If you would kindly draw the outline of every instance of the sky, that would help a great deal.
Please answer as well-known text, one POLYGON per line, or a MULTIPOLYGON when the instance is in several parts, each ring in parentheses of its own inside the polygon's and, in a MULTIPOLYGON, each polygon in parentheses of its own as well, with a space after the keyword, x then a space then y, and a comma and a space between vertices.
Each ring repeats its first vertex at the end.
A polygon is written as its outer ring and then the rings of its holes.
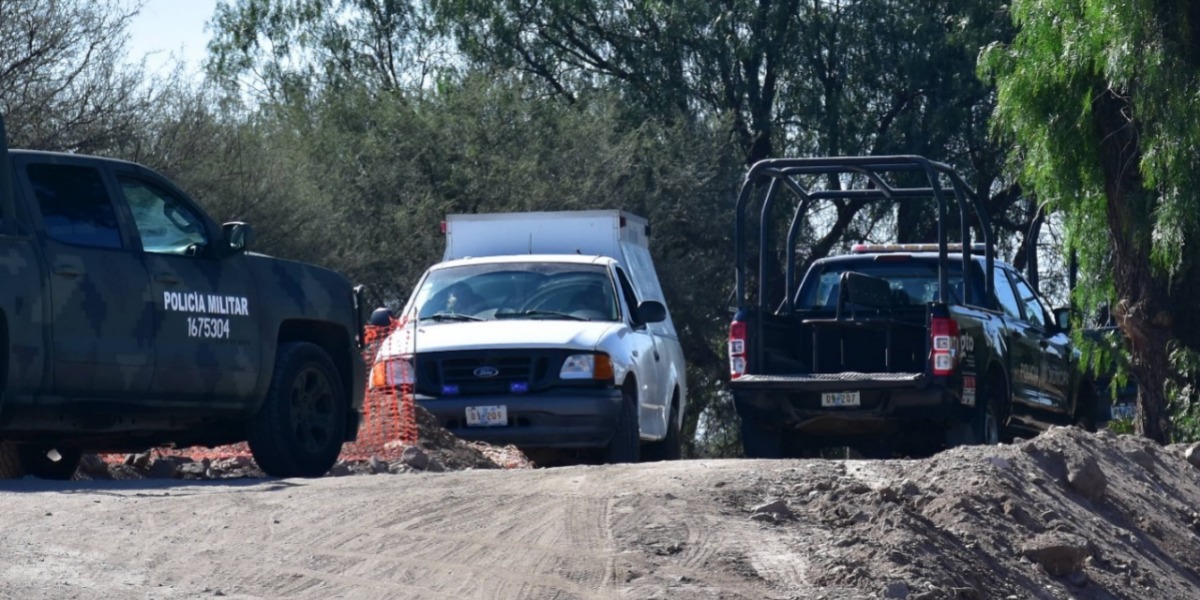
MULTIPOLYGON (((206 24, 211 18, 219 0, 145 0, 141 13, 134 18, 130 26, 127 48, 131 62, 147 55, 146 64, 149 71, 159 73, 168 71, 174 57, 186 62, 186 71, 197 73, 201 70, 211 32, 206 30, 206 24)), ((124 0, 127 6, 135 5, 137 0, 124 0)))

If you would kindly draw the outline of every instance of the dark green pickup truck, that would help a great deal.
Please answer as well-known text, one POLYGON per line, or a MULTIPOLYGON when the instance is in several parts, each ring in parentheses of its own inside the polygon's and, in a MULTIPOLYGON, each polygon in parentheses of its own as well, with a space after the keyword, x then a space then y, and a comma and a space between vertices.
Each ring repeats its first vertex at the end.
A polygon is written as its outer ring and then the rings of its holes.
POLYGON ((158 173, 137 164, 95 157, 8 149, 0 117, 0 270, 7 280, 0 292, 0 476, 28 474, 49 478, 70 478, 83 451, 132 451, 160 445, 211 446, 247 440, 259 466, 272 476, 321 476, 335 463, 343 443, 356 437, 366 374, 358 346, 363 318, 361 292, 334 271, 249 252, 253 230, 244 223, 217 224, 184 193, 158 173))
POLYGON ((742 442, 747 457, 812 456, 829 446, 852 446, 869 455, 924 454, 958 444, 994 443, 1016 434, 1029 435, 1056 423, 1093 427, 1100 414, 1095 390, 1066 331, 1027 280, 1011 266, 995 259, 986 215, 957 174, 948 166, 914 156, 771 159, 756 164, 747 176, 736 212, 736 312, 728 336, 732 395, 742 422, 742 442), (873 201, 908 202, 931 199, 937 213, 938 244, 859 244, 847 255, 815 260, 802 281, 796 284, 796 237, 813 202, 832 201, 840 215, 849 204, 873 201), (778 226, 776 212, 791 216, 790 229, 778 226), (946 242, 951 230, 964 237, 960 245, 946 242), (782 274, 771 273, 772 264, 786 265, 782 274), (983 243, 970 244, 973 228, 983 243))

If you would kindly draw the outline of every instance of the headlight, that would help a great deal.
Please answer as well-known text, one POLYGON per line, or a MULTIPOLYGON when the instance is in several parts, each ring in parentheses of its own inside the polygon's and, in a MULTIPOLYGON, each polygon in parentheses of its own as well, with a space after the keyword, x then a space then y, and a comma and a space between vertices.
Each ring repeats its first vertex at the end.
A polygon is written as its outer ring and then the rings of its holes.
POLYGON ((579 354, 568 356, 564 362, 559 376, 561 379, 574 380, 584 379, 603 380, 613 380, 613 370, 610 357, 606 354, 601 353, 593 354, 579 354))
POLYGON ((404 385, 412 385, 414 381, 413 364, 410 359, 399 357, 391 357, 384 359, 379 359, 373 366, 370 380, 372 389, 379 389, 404 385))

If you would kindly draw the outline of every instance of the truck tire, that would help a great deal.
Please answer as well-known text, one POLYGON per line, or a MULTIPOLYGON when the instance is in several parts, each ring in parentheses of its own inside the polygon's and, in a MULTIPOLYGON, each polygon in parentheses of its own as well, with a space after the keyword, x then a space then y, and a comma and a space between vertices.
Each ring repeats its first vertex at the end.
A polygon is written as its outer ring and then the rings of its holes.
POLYGON ((741 438, 744 457, 749 458, 782 458, 782 433, 779 429, 759 425, 743 418, 741 425, 741 438))
POLYGON ((681 446, 678 407, 678 403, 673 400, 668 417, 667 432, 662 440, 648 443, 642 448, 642 461, 654 461, 677 460, 681 457, 681 446))
POLYGON ((1001 442, 1000 417, 1000 399, 1003 394, 1004 386, 993 379, 989 379, 976 390, 976 404, 968 419, 954 419, 949 423, 945 436, 947 448, 966 445, 995 445, 1001 442))
POLYGON ((248 441, 255 461, 266 474, 275 477, 318 477, 324 475, 336 462, 345 438, 348 404, 339 375, 328 355, 318 346, 306 342, 284 343, 279 347, 270 389, 259 410, 249 422, 248 441))
POLYGON ((639 462, 640 454, 640 430, 638 418, 639 412, 636 385, 626 384, 622 389, 622 402, 612 437, 605 449, 604 458, 606 463, 610 464, 639 462))
POLYGON ((31 444, 22 444, 16 446, 17 455, 25 475, 31 475, 42 479, 70 481, 77 470, 82 458, 82 451, 78 449, 57 449, 59 460, 52 460, 48 455, 52 448, 31 444))

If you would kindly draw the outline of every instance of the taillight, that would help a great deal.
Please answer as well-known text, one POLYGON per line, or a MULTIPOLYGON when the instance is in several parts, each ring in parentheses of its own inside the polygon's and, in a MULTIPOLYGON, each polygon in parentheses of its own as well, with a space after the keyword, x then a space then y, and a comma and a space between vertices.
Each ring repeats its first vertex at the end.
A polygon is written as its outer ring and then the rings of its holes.
POLYGON ((958 341, 959 331, 957 322, 947 317, 932 317, 930 326, 932 346, 931 359, 933 375, 938 376, 947 376, 953 374, 957 366, 958 352, 958 341))
POLYGON ((746 368, 747 353, 746 342, 746 326, 745 322, 735 320, 731 323, 730 327, 728 347, 729 351, 730 369, 731 379, 735 379, 745 374, 746 368))

